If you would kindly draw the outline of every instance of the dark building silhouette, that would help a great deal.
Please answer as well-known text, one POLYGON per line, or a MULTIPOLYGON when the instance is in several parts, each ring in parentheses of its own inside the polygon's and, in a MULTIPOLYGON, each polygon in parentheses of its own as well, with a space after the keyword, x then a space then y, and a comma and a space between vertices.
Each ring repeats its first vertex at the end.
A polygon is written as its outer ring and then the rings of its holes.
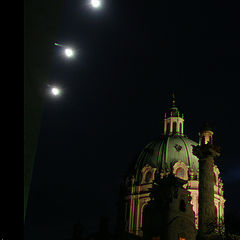
POLYGON ((192 208, 190 193, 182 186, 188 182, 178 178, 173 175, 174 174, 170 174, 162 179, 158 179, 154 181, 154 184, 151 190, 150 197, 151 199, 147 205, 144 209, 143 216, 143 224, 142 228, 143 234, 143 238, 147 240, 158 239, 178 239, 183 238, 184 239, 194 240, 196 236, 195 221, 195 215, 192 208))
POLYGON ((84 238, 84 234, 83 236, 84 232, 84 228, 82 224, 74 224, 73 227, 73 231, 72 240, 83 240, 84 238))
POLYGON ((87 237, 87 240, 111 240, 115 239, 115 238, 113 234, 109 232, 109 218, 105 216, 101 216, 100 218, 99 227, 99 231, 95 233, 91 234, 87 237))

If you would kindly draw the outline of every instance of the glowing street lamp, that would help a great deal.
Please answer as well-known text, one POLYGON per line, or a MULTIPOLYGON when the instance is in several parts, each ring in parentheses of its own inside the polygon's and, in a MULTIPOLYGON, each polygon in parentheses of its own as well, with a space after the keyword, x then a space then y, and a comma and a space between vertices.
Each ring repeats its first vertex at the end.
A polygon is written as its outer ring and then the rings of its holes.
POLYGON ((101 0, 91 0, 91 4, 93 8, 100 8, 102 4, 101 0))
POLYGON ((74 55, 74 50, 72 48, 66 47, 64 45, 56 43, 53 44, 56 46, 65 48, 64 49, 64 55, 69 58, 72 58, 74 55))
POLYGON ((52 87, 51 90, 51 94, 54 96, 59 96, 61 92, 59 88, 56 87, 52 87))
POLYGON ((73 57, 74 53, 72 49, 70 48, 66 48, 65 50, 65 54, 68 58, 73 57))

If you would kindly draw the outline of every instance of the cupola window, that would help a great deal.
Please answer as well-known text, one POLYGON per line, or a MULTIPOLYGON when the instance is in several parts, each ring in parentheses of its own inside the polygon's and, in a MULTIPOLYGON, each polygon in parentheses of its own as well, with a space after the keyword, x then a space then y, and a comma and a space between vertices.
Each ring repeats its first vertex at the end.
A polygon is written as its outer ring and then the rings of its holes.
POLYGON ((170 132, 170 123, 167 123, 167 134, 171 133, 170 132))
POLYGON ((175 122, 173 122, 173 133, 176 133, 177 131, 177 123, 175 122))

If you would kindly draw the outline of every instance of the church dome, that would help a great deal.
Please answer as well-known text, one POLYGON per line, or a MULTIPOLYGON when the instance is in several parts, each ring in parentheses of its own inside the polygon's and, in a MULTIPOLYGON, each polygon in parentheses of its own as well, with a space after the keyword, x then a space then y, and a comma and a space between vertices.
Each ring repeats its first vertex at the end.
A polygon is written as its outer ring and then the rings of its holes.
POLYGON ((188 168, 196 174, 198 167, 198 159, 192 152, 192 145, 196 146, 198 144, 184 136, 178 134, 173 135, 162 135, 159 140, 153 141, 146 145, 139 155, 134 165, 132 170, 132 174, 135 177, 136 181, 141 182, 142 176, 142 169, 148 165, 153 168, 156 168, 156 171, 161 172, 171 172, 174 164, 180 161, 184 163, 188 168))
MULTIPOLYGON (((199 178, 199 159, 193 153, 193 147, 205 144, 212 143, 212 138, 213 132, 207 123, 200 129, 199 136, 199 143, 188 138, 184 133, 184 115, 180 113, 176 104, 175 98, 173 94, 172 104, 164 116, 163 127, 163 132, 158 135, 160 137, 148 143, 141 151, 129 167, 121 187, 121 195, 124 197, 120 203, 121 226, 124 231, 144 238, 154 236, 161 239, 165 237, 159 233, 162 226, 167 227, 169 233, 180 230, 182 235, 182 219, 180 219, 187 211, 184 206, 188 201, 190 207, 193 211, 190 218, 186 214, 186 220, 193 219, 184 225, 189 224, 197 229, 199 225, 199 196, 199 188, 201 182, 199 178), (185 200, 180 192, 173 190, 181 182, 185 190, 186 196, 185 200), (170 225, 175 222, 177 225, 170 225)), ((219 169, 213 164, 211 172, 205 180, 214 188, 208 191, 214 199, 211 200, 212 208, 214 203, 217 224, 222 222, 224 215, 224 208, 223 185, 219 175, 219 169)), ((200 168, 200 174, 204 172, 204 170, 200 168)), ((179 239, 179 234, 176 234, 176 239, 179 239)), ((187 238, 185 234, 183 239, 187 238)))
POLYGON ((182 166, 185 170, 185 177, 186 179, 189 171, 196 176, 198 168, 198 159, 192 152, 192 145, 196 146, 199 144, 191 140, 185 136, 183 131, 184 119, 183 114, 181 114, 175 104, 175 98, 173 94, 172 104, 168 111, 165 115, 164 120, 164 129, 163 133, 159 139, 151 142, 145 146, 134 163, 129 170, 128 177, 133 176, 137 182, 141 183, 142 179, 143 172, 149 167, 154 168, 156 172, 161 173, 173 172, 176 166, 182 166))

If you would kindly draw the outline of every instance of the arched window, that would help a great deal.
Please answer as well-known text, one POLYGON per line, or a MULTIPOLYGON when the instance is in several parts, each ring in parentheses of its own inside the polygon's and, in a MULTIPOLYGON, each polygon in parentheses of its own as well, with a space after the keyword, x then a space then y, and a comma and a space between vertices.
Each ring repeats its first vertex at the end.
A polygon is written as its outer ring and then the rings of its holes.
POLYGON ((218 211, 216 205, 215 206, 215 218, 216 224, 218 221, 218 211))
POLYGON ((182 123, 180 123, 180 127, 179 131, 182 135, 183 132, 182 131, 182 123))
POLYGON ((152 172, 150 171, 148 171, 145 176, 145 181, 146 183, 150 182, 152 176, 152 172))
POLYGON ((183 168, 182 167, 178 167, 180 168, 177 168, 176 172, 176 176, 179 178, 184 178, 185 172, 183 168))
POLYGON ((167 132, 169 135, 170 131, 170 123, 167 123, 167 132))
POLYGON ((214 183, 216 186, 217 180, 217 178, 215 173, 213 174, 214 176, 214 183))
POLYGON ((173 122, 173 133, 176 133, 177 128, 176 130, 177 126, 177 123, 175 122, 173 122))

